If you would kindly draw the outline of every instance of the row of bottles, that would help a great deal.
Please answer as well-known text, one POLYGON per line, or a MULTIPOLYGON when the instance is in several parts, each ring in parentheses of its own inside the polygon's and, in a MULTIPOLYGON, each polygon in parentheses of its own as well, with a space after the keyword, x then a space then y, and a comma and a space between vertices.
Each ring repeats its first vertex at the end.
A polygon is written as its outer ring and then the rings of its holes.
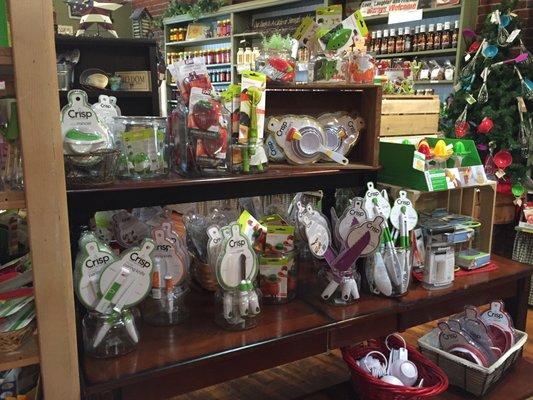
POLYGON ((212 83, 216 83, 231 82, 231 69, 229 68, 225 68, 223 69, 217 69, 209 70, 209 76, 212 83))
MULTIPOLYGON (((213 34, 212 32, 213 37, 225 37, 231 35, 231 22, 228 18, 227 20, 221 20, 213 22, 212 26, 213 34)), ((169 33, 169 42, 179 42, 187 40, 187 28, 182 27, 180 28, 170 28, 169 33)))
POLYGON ((444 23, 430 24, 426 33, 426 25, 416 26, 412 32, 412 27, 398 28, 397 33, 394 28, 375 31, 371 33, 371 39, 367 47, 368 51, 377 54, 389 54, 409 52, 455 48, 457 47, 459 28, 459 21, 455 21, 453 29, 451 27, 451 22, 448 21, 444 23))
POLYGON ((181 60, 186 60, 191 58, 202 57, 207 65, 218 64, 231 63, 231 48, 222 48, 220 49, 215 49, 195 51, 183 52, 167 52, 168 63, 181 60))
POLYGON ((245 48, 239 48, 237 54, 237 64, 238 68, 242 69, 242 68, 254 70, 256 60, 260 57, 260 52, 258 47, 253 47, 253 50, 250 46, 245 48))

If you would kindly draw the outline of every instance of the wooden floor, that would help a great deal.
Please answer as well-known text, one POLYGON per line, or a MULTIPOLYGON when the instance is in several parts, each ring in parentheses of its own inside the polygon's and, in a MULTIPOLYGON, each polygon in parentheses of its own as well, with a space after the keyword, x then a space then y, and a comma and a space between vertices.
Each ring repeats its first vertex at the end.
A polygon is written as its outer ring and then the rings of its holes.
MULTIPOLYGON (((213 386, 173 398, 173 400, 315 400, 356 400, 355 395, 347 382, 349 378, 349 372, 337 349, 329 354, 325 354, 309 358, 213 386)), ((533 309, 530 308, 527 321, 527 330, 529 338, 523 353, 526 362, 522 363, 520 371, 526 377, 533 377, 533 309)), ((412 344, 416 344, 416 340, 434 327, 437 323, 433 322, 410 329, 404 333, 405 339, 412 344)), ((453 400, 466 399, 472 398, 452 389, 446 396, 437 398, 453 400)), ((530 397, 523 395, 517 397, 505 397, 505 400, 522 400, 530 397)), ((514 382, 499 382, 508 386, 512 389, 514 382)), ((500 399, 500 395, 494 393, 490 398, 494 400, 500 399)), ((532 390, 524 389, 533 396, 533 383, 530 386, 532 390)))

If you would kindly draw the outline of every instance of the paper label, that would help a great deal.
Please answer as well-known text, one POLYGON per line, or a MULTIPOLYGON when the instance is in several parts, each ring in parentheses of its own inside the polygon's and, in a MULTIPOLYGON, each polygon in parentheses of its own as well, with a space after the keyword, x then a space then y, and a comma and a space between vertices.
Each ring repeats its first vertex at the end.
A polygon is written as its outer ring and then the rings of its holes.
POLYGON ((512 332, 512 325, 511 320, 508 314, 504 311, 504 307, 503 302, 499 301, 493 301, 491 305, 490 309, 484 312, 480 317, 483 322, 488 325, 496 325, 509 332, 512 332))
POLYGON ((520 32, 522 30, 518 29, 514 29, 509 35, 506 41, 508 43, 512 43, 516 38, 520 32))
POLYGON ((414 152, 413 159, 413 169, 423 172, 425 171, 425 154, 422 153, 415 150, 414 152))
POLYGON ((446 190, 448 187, 446 176, 444 170, 430 170, 424 172, 429 192, 430 191, 446 190))
POLYGON ((374 188, 373 182, 368 182, 367 185, 368 190, 365 194, 364 201, 364 208, 368 216, 374 217, 378 215, 378 212, 384 219, 388 219, 390 215, 391 207, 389 203, 378 190, 374 188))
POLYGON ((406 191, 401 190, 399 193, 399 197, 395 200, 391 210, 390 217, 391 222, 394 227, 400 232, 400 220, 402 215, 406 215, 407 230, 410 231, 415 228, 418 221, 418 215, 416 211, 413 206, 412 202, 408 199, 406 191))
POLYGON ((422 20, 423 16, 423 9, 416 9, 416 5, 417 1, 414 2, 409 2, 409 5, 414 5, 414 8, 408 9, 404 11, 393 11, 389 12, 388 20, 388 24, 394 24, 422 20))
POLYGON ((337 228, 338 237, 343 244, 346 240, 349 232, 352 227, 356 226, 361 224, 367 220, 367 215, 363 207, 363 199, 357 199, 352 201, 350 206, 347 207, 340 218, 337 228))
POLYGON ((379 246, 382 232, 382 225, 384 221, 384 218, 380 216, 376 216, 374 220, 365 222, 358 226, 352 227, 346 238, 346 247, 348 248, 352 247, 363 237, 365 233, 370 232, 370 241, 366 247, 361 251, 360 256, 361 257, 367 256, 375 252, 379 246))

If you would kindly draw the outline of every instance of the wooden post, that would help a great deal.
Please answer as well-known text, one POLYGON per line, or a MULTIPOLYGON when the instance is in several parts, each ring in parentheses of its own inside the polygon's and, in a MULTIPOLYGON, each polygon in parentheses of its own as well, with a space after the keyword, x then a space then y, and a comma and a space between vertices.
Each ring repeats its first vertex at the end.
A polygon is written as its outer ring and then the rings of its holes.
POLYGON ((20 130, 23 153, 23 162, 26 198, 38 325, 41 369, 45 399, 76 399, 80 397, 80 383, 78 365, 72 274, 62 143, 60 128, 59 101, 53 23, 53 11, 52 0, 9 0, 14 64, 20 130))

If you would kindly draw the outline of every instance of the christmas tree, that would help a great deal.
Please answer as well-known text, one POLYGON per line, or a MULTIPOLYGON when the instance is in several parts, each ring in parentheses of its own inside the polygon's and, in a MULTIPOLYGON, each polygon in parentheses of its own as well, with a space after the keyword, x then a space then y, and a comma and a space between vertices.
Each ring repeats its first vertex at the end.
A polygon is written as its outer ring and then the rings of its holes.
POLYGON ((519 198, 520 192, 524 192, 524 185, 533 190, 533 182, 531 178, 531 165, 533 154, 531 114, 527 112, 532 109, 533 91, 532 82, 527 78, 533 76, 533 61, 521 37, 521 26, 518 16, 512 12, 519 0, 503 0, 501 4, 488 15, 481 32, 476 33, 468 29, 462 33, 468 49, 462 69, 458 71, 458 83, 445 111, 445 117, 448 122, 442 126, 447 136, 474 140, 484 163, 487 174, 498 180, 498 192, 511 192, 519 198))

